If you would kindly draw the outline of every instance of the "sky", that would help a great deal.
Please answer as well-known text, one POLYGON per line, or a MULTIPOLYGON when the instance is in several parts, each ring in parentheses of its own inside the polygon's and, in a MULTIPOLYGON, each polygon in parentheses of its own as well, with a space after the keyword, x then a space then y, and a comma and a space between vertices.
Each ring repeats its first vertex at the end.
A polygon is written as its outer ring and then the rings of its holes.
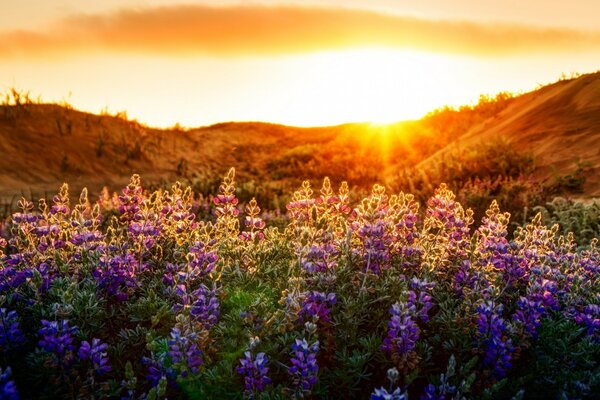
POLYGON ((180 2, 161 0, 24 0, 0 3, 0 91, 14 87, 47 101, 67 101, 79 109, 92 112, 127 112, 128 116, 151 126, 166 127, 176 124, 191 127, 227 121, 263 121, 303 126, 330 125, 357 121, 386 122, 417 118, 443 105, 473 104, 481 94, 493 95, 501 91, 524 92, 554 81, 564 74, 593 72, 600 69, 600 2, 593 0, 534 0, 524 1, 456 0, 349 0, 243 1, 235 0, 180 2))

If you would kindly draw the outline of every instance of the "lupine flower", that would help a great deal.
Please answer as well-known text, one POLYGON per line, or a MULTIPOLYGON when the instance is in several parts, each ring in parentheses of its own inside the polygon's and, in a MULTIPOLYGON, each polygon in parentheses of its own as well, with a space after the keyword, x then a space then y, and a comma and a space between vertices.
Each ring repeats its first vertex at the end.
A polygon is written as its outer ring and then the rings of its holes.
POLYGON ((217 216, 217 222, 218 230, 223 236, 223 238, 238 237, 239 233, 239 220, 238 222, 239 209, 237 208, 238 200, 235 195, 235 169, 231 168, 228 172, 223 181, 219 187, 219 194, 212 199, 216 207, 215 212, 217 216))
POLYGON ((410 285, 413 290, 408 293, 409 297, 407 301, 409 309, 414 306, 415 310, 414 315, 424 322, 429 322, 429 311, 433 306, 432 298, 430 294, 434 286, 435 288, 435 282, 431 282, 424 280, 420 280, 414 277, 411 281, 410 285))
POLYGON ((123 191, 123 195, 118 197, 119 204, 118 205, 118 210, 121 215, 121 220, 127 223, 131 221, 135 221, 138 217, 138 213, 140 209, 140 205, 143 200, 143 192, 140 181, 139 175, 135 174, 131 177, 130 183, 123 191))
POLYGON ((160 235, 162 231, 162 227, 157 214, 152 211, 146 203, 149 200, 145 200, 143 204, 143 209, 139 211, 134 221, 129 222, 128 231, 129 237, 136 243, 141 245, 148 250, 155 244, 156 240, 160 235))
POLYGON ((585 326, 586 330, 588 336, 592 337, 595 341, 600 342, 600 306, 597 304, 589 304, 584 307, 583 311, 576 313, 574 319, 577 323, 585 326))
POLYGON ((527 297, 522 296, 517 302, 517 309, 513 317, 514 321, 522 326, 523 332, 525 335, 533 338, 537 338, 537 330, 541 324, 541 319, 546 313, 545 307, 543 305, 539 300, 533 300, 527 297))
POLYGON ((299 225, 304 224, 308 224, 311 219, 310 209, 315 203, 315 199, 312 198, 313 190, 311 189, 309 181, 304 181, 300 189, 293 193, 292 200, 286 206, 291 218, 292 222, 299 225))
POLYGON ((419 328, 405 305, 400 303, 395 303, 389 311, 392 316, 388 324, 388 333, 382 344, 381 349, 391 355, 395 362, 399 364, 410 364, 415 356, 414 351, 419 335, 419 328))
POLYGON ((514 349, 511 339, 507 337, 506 332, 508 325, 501 316, 503 309, 502 305, 496 305, 489 300, 487 303, 482 304, 477 307, 478 317, 477 322, 479 335, 482 339, 485 354, 483 362, 488 367, 492 368, 496 377, 501 378, 505 376, 507 371, 512 366, 511 362, 514 349))
POLYGON ((266 367, 268 360, 264 352, 259 352, 255 358, 249 350, 244 353, 245 357, 240 359, 240 367, 237 368, 237 373, 244 377, 244 381, 245 391, 248 393, 262 392, 268 384, 271 383, 271 379, 267 375, 270 368, 266 367))
POLYGON ((391 257, 389 251, 391 244, 392 238, 387 231, 388 229, 388 223, 383 219, 377 220, 373 223, 365 223, 358 228, 357 234, 363 244, 363 250, 364 268, 365 272, 372 272, 379 275, 383 269, 387 268, 391 257))
POLYGON ((439 188, 435 190, 435 195, 428 200, 427 204, 425 224, 426 230, 433 231, 440 231, 442 235, 448 241, 445 244, 444 259, 466 259, 466 248, 469 241, 469 228, 473 221, 473 212, 469 209, 465 211, 460 203, 455 200, 455 195, 449 190, 445 184, 441 184, 439 188))
POLYGON ((215 286, 211 289, 202 284, 192 293, 188 293, 186 284, 180 284, 176 286, 175 292, 180 299, 179 303, 175 305, 174 310, 178 312, 189 308, 189 314, 192 320, 199 323, 204 329, 208 330, 217 323, 219 312, 219 302, 217 297, 219 289, 215 286))
POLYGON ((37 343, 41 348, 47 352, 55 355, 58 365, 64 367, 69 367, 73 361, 73 351, 75 350, 74 339, 73 335, 77 332, 77 326, 69 327, 69 320, 53 321, 41 320, 42 326, 38 332, 38 334, 43 338, 37 343))
POLYGON ((374 391, 371 395, 371 400, 407 400, 407 394, 402 392, 399 387, 394 388, 397 380, 399 376, 399 371, 395 368, 390 368, 387 372, 387 377, 390 382, 389 390, 382 387, 378 389, 374 389, 374 391))
POLYGON ((331 307, 336 304, 336 297, 335 293, 324 294, 323 292, 313 291, 308 293, 303 302, 302 307, 299 312, 298 318, 300 322, 311 321, 315 318, 324 323, 332 323, 329 315, 331 311, 331 307))
POLYGON ((217 323, 219 312, 219 302, 217 296, 218 290, 214 287, 210 291, 205 285, 201 285, 197 290, 193 292, 193 297, 194 299, 191 305, 190 314, 192 318, 198 321, 208 330, 217 323))
POLYGON ((19 400, 19 397, 16 385, 14 381, 10 380, 12 373, 11 367, 6 367, 3 371, 0 366, 0 399, 11 400, 19 400))
POLYGON ((298 391, 299 396, 311 391, 311 388, 316 384, 317 380, 318 366, 316 358, 316 355, 319 349, 319 341, 315 341, 313 344, 309 345, 306 339, 296 339, 295 343, 292 346, 292 352, 291 365, 288 370, 289 374, 292 375, 294 384, 298 391))
POLYGON ((188 335, 183 335, 179 329, 175 327, 171 332, 171 339, 168 341, 169 349, 168 353, 172 361, 174 369, 178 370, 182 377, 187 377, 189 373, 196 374, 199 372, 199 368, 204 364, 201 351, 196 344, 196 335, 192 333, 188 335))
POLYGON ((123 256, 115 255, 111 257, 107 255, 100 258, 99 267, 93 273, 99 287, 105 290, 108 296, 114 296, 119 301, 126 301, 136 285, 136 270, 138 269, 139 263, 132 254, 127 253, 123 256))
POLYGON ((21 257, 12 254, 6 263, 7 267, 0 269, 0 294, 15 292, 19 287, 27 281, 27 279, 33 277, 35 271, 31 268, 25 268, 21 270, 16 269, 13 265, 20 263, 21 257))
POLYGON ((246 207, 246 216, 244 221, 244 225, 247 231, 240 233, 240 239, 245 240, 263 240, 265 236, 262 231, 266 225, 262 218, 261 219, 259 215, 261 210, 256 201, 254 197, 246 207))
POLYGON ((218 260, 218 256, 216 252, 208 249, 208 247, 204 242, 198 241, 194 243, 187 255, 188 267, 188 273, 192 279, 201 278, 211 273, 214 269, 218 260))
POLYGON ((490 286, 487 280, 481 278, 480 274, 471 266, 471 262, 468 260, 463 260, 454 276, 454 280, 452 287, 455 293, 460 297, 464 297, 467 292, 473 290, 479 282, 484 287, 490 286))
POLYGON ((371 395, 370 400, 407 400, 407 394, 402 392, 400 388, 397 388, 390 392, 382 387, 378 389, 374 389, 374 391, 371 395))
POLYGON ((0 351, 5 352, 24 343, 25 338, 19 324, 18 316, 16 311, 9 311, 4 308, 0 308, 0 351))
POLYGON ((142 357, 141 360, 142 364, 147 367, 147 373, 146 378, 150 383, 152 387, 157 386, 163 377, 170 380, 174 380, 176 376, 175 372, 172 367, 164 368, 164 362, 158 359, 153 352, 150 357, 142 357))
POLYGON ((92 363, 94 371, 99 375, 103 375, 111 371, 112 369, 109 362, 106 351, 109 346, 105 343, 101 343, 100 339, 94 338, 91 345, 88 341, 83 341, 79 349, 78 354, 81 361, 90 360, 92 363))
POLYGON ((438 396, 436 392, 436 386, 432 384, 427 384, 424 389, 424 393, 420 396, 420 400, 445 400, 445 396, 438 396))
POLYGON ((336 258, 339 252, 338 248, 333 243, 331 239, 326 239, 322 242, 318 243, 314 243, 307 247, 307 249, 303 251, 300 257, 300 264, 304 270, 310 273, 320 273, 329 271, 334 269, 337 263, 336 258))

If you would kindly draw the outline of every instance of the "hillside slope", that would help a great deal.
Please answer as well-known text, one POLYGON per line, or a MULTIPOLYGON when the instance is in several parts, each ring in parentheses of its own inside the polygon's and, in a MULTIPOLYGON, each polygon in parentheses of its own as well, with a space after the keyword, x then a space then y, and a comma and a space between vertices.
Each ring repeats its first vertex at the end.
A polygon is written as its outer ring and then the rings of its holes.
POLYGON ((141 174, 145 183, 169 182, 178 179, 204 179, 215 182, 231 166, 236 167, 241 181, 297 183, 293 180, 308 177, 315 179, 327 174, 336 180, 347 179, 353 184, 372 184, 374 180, 383 180, 394 171, 416 164, 425 169, 455 148, 465 148, 484 142, 492 143, 496 138, 506 139, 517 148, 535 155, 538 176, 549 181, 557 173, 564 175, 575 171, 577 161, 591 164, 583 195, 600 197, 600 72, 543 87, 533 92, 482 109, 453 112, 450 119, 427 117, 419 121, 409 121, 386 126, 363 124, 349 124, 331 127, 301 128, 254 122, 244 123, 225 123, 194 129, 156 129, 116 116, 90 114, 51 104, 0 105, 0 201, 13 202, 21 195, 35 198, 55 191, 66 180, 76 192, 86 185, 93 194, 106 185, 115 190, 124 186, 133 172, 141 174))
POLYGON ((428 164, 434 162, 457 147, 466 148, 480 143, 491 142, 498 138, 507 139, 517 149, 532 153, 535 157, 536 173, 541 179, 550 180, 558 173, 562 175, 573 173, 577 167, 577 163, 587 164, 591 167, 586 176, 584 192, 587 196, 600 196, 600 73, 584 75, 575 79, 555 83, 518 97, 501 112, 468 130, 453 143, 422 162, 420 166, 426 169, 428 164))

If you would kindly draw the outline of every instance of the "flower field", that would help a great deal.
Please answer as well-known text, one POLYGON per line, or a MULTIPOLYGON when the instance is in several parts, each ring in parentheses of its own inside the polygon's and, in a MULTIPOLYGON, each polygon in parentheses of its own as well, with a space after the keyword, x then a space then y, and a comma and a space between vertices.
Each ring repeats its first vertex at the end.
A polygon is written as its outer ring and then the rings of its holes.
POLYGON ((175 183, 170 189, 145 192, 136 174, 120 195, 90 203, 85 190, 73 200, 65 184, 50 204, 21 201, 20 209, 4 224, 0 246, 0 398, 91 398, 148 399, 171 398, 212 399, 237 398, 266 399, 312 398, 415 399, 600 399, 600 258, 595 237, 590 243, 574 243, 574 235, 558 236, 558 226, 545 226, 540 214, 508 237, 509 216, 493 201, 481 221, 474 221, 472 211, 463 207, 443 184, 425 204, 419 204, 411 194, 388 194, 383 186, 375 185, 370 195, 358 202, 351 201, 346 183, 334 190, 327 178, 319 190, 305 181, 287 205, 288 223, 285 228, 274 227, 254 199, 243 206, 237 202, 233 168, 225 177, 211 205, 196 201, 192 190, 175 183))

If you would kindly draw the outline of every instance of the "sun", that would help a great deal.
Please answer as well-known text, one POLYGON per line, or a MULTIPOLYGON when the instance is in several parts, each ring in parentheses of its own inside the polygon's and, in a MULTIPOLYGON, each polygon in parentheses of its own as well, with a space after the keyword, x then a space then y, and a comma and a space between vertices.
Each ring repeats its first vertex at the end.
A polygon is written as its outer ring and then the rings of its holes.
POLYGON ((288 94, 288 108, 282 109, 279 117, 298 125, 309 126, 329 124, 339 121, 358 122, 387 123, 403 120, 420 118, 426 113, 449 102, 460 99, 465 94, 456 88, 441 85, 439 77, 449 73, 460 74, 465 73, 464 68, 460 68, 462 60, 449 56, 416 51, 381 48, 355 49, 323 52, 300 56, 294 62, 298 69, 298 90, 288 94))

